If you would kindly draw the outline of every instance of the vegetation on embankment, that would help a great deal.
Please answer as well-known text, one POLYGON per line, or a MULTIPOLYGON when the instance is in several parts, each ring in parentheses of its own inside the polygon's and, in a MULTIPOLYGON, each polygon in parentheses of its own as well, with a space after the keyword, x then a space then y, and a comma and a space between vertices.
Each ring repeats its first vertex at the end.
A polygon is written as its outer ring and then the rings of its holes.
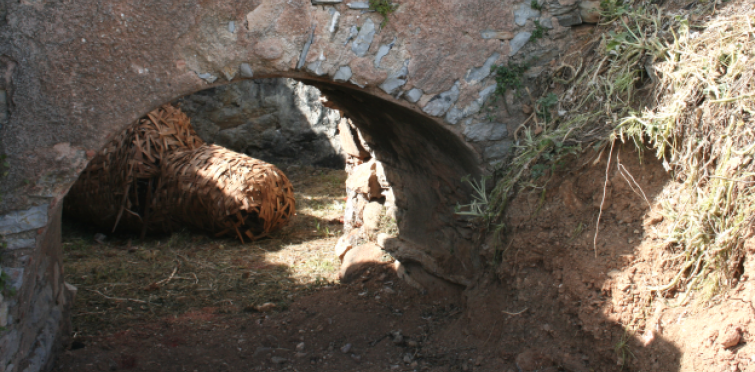
MULTIPOLYGON (((563 63, 552 70, 551 85, 536 99, 531 98, 534 109, 531 115, 515 132, 516 144, 512 160, 499 177, 492 192, 473 206, 495 234, 494 239, 502 257, 505 227, 502 223, 507 205, 515 193, 526 188, 545 188, 553 172, 568 156, 592 149, 609 158, 617 141, 632 142, 656 156, 676 181, 676 191, 664 200, 655 200, 672 228, 663 233, 664 247, 675 254, 668 266, 678 271, 670 282, 652 284, 651 290, 661 297, 678 292, 676 304, 684 304, 692 291, 701 290, 700 300, 706 301, 729 284, 740 272, 744 254, 743 243, 750 235, 755 199, 751 186, 755 183, 755 82, 752 63, 755 58, 755 15, 750 11, 738 11, 736 1, 717 9, 713 3, 677 9, 659 8, 648 1, 636 1, 629 4, 613 0, 606 0, 601 5, 602 19, 592 43, 565 58, 563 63)), ((496 72, 508 86, 500 87, 500 94, 513 87, 510 69, 498 67, 496 72)))

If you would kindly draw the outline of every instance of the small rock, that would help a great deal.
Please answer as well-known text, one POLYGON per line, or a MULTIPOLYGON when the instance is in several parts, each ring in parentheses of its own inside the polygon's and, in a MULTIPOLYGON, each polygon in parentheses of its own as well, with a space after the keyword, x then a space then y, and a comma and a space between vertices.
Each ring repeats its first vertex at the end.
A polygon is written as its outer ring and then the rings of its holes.
POLYGON ((579 4, 579 12, 582 22, 587 23, 596 24, 600 19, 600 1, 581 1, 579 4))
POLYGON ((202 79, 209 83, 212 83, 218 79, 217 77, 209 73, 198 73, 197 76, 202 79))
POLYGON ((413 340, 409 340, 411 341, 407 341, 406 346, 407 344, 407 347, 415 348, 418 347, 418 342, 413 340))
POLYGON ((724 349, 729 348, 737 345, 740 343, 742 335, 742 331, 740 327, 734 327, 726 331, 723 335, 719 337, 719 342, 724 349))
POLYGON ((295 349, 300 352, 304 350, 305 348, 305 344, 306 343, 302 342, 298 344, 297 344, 295 349))
POLYGON ((582 20, 578 12, 572 12, 557 16, 556 17, 560 26, 565 27, 569 27, 581 24, 582 20))
POLYGON ((271 361, 276 364, 283 364, 287 362, 287 359, 282 357, 275 356, 271 358, 271 361))
POLYGON ((397 345, 401 345, 404 341, 404 339, 401 331, 393 331, 395 332, 391 332, 392 340, 393 343, 397 345))
POLYGON ((413 360, 413 355, 409 353, 406 353, 403 358, 404 363, 411 363, 413 360))
POLYGON ((418 366, 419 365, 417 361, 414 361, 410 363, 409 367, 413 369, 416 369, 418 366))
POLYGON ((418 88, 413 88, 406 92, 404 96, 406 100, 412 103, 414 103, 418 102, 421 98, 423 94, 422 90, 418 88))
POLYGON ((308 354, 304 352, 297 352, 295 355, 296 358, 302 358, 307 356, 308 354))
POLYGON ((360 361, 361 360, 361 356, 360 356, 356 354, 351 354, 351 358, 356 361, 360 361))
POLYGON ((345 354, 349 352, 351 350, 352 346, 352 344, 351 343, 347 343, 347 344, 342 347, 341 347, 340 351, 345 354))
POLYGON ((242 63, 239 67, 239 71, 242 77, 248 78, 252 78, 254 74, 253 70, 249 64, 247 63, 242 63))
POLYGON ((93 239, 99 244, 105 244, 106 235, 105 235, 101 233, 98 233, 94 235, 93 239))
POLYGON ((272 310, 277 306, 273 303, 268 302, 261 305, 255 307, 256 310, 260 312, 268 312, 272 310))
POLYGON ((253 355, 253 358, 257 358, 266 354, 272 351, 272 348, 266 347, 258 347, 255 351, 253 355))

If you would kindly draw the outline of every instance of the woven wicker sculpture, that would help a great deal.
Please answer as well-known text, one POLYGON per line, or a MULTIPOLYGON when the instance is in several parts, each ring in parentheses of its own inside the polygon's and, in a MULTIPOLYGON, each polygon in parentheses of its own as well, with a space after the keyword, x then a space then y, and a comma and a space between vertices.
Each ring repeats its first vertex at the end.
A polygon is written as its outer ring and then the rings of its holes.
POLYGON ((247 238, 253 240, 262 237, 286 224, 295 211, 295 202, 292 185, 284 174, 275 166, 215 145, 204 145, 195 150, 178 151, 168 156, 163 163, 163 178, 158 194, 157 203, 179 221, 220 235, 233 234, 243 241, 247 238))
POLYGON ((292 186, 284 174, 274 166, 218 146, 205 145, 192 128, 188 117, 175 107, 166 105, 149 114, 117 136, 102 149, 89 164, 69 192, 65 202, 66 213, 107 229, 145 233, 149 231, 172 231, 179 223, 188 224, 220 235, 233 234, 242 240, 259 238, 283 226, 295 212, 295 205, 292 186))
POLYGON ((145 228, 155 231, 165 231, 168 227, 162 213, 154 213, 155 207, 152 202, 154 190, 158 187, 162 160, 169 153, 179 149, 195 149, 204 143, 192 128, 189 118, 178 109, 169 105, 165 105, 151 112, 111 140, 89 163, 69 192, 65 202, 66 213, 87 221, 101 227, 114 231, 118 228, 123 231, 139 231, 146 232, 145 228))

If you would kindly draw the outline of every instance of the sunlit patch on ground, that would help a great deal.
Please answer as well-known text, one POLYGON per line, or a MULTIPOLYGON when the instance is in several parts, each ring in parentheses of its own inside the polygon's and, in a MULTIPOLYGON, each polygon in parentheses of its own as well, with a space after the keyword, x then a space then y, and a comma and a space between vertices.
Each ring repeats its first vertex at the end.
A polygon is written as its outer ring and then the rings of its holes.
POLYGON ((297 204, 297 214, 290 224, 266 239, 244 243, 228 238, 218 239, 199 231, 183 230, 170 235, 139 240, 136 236, 117 235, 109 236, 101 244, 94 240, 94 234, 98 232, 65 222, 63 237, 66 280, 79 288, 73 311, 75 338, 112 333, 150 320, 175 318, 189 312, 218 313, 235 313, 256 310, 262 304, 273 303, 278 311, 287 308, 293 299, 318 287, 332 284, 337 281, 338 260, 333 253, 333 248, 342 231, 341 219, 345 203, 344 183, 346 175, 344 171, 303 166, 295 166, 283 169, 294 185, 297 204))

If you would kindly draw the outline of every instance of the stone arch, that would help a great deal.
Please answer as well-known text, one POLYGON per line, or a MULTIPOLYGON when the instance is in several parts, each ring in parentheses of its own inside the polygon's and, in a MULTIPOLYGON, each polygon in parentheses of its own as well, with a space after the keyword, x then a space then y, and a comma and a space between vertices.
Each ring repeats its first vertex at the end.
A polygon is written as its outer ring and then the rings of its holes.
POLYGON ((406 1, 385 22, 379 14, 364 10, 365 2, 329 0, 201 0, 174 2, 146 0, 0 1, 0 99, 0 153, 8 156, 9 172, 0 185, 0 231, 8 243, 1 265, 18 291, 15 297, 3 300, 0 311, 7 330, 0 334, 0 370, 38 371, 50 365, 54 348, 66 332, 66 312, 70 299, 60 263, 60 206, 62 198, 88 161, 111 135, 162 103, 211 86, 244 78, 291 77, 317 86, 359 124, 400 181, 408 212, 401 236, 417 248, 419 261, 428 259, 434 273, 463 284, 473 278, 478 262, 466 223, 453 215, 451 205, 466 201, 469 190, 460 182, 461 175, 481 173, 489 162, 501 158, 511 143, 505 131, 523 114, 511 113, 511 123, 485 123, 477 113, 495 88, 489 67, 525 55, 538 57, 543 66, 569 45, 552 39, 570 35, 561 18, 576 19, 577 4, 545 6, 543 11, 530 8, 531 1, 499 0, 448 1, 438 0, 406 1), (550 37, 535 44, 529 42, 535 19, 552 28, 550 37))

